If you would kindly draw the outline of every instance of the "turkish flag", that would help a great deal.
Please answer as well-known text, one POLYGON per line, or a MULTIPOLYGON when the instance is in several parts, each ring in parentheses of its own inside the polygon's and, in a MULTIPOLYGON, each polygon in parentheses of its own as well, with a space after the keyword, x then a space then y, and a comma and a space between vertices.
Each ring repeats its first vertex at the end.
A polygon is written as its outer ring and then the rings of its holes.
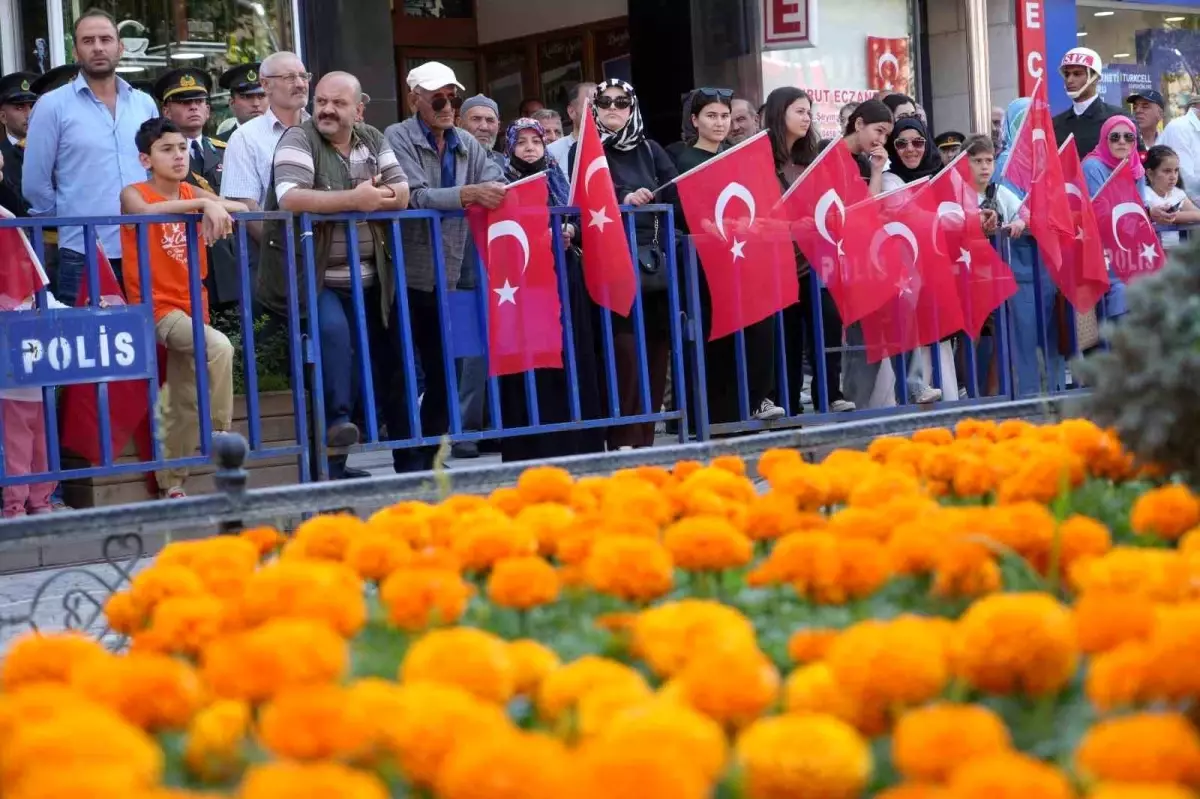
MULTIPOLYGON (((594 124, 584 124, 576 155, 572 177, 569 203, 581 209, 582 256, 584 280, 590 296, 597 304, 623 316, 628 316, 637 293, 638 284, 613 182, 601 140, 594 124)), ((590 101, 583 109, 583 119, 591 120, 590 101)))
POLYGON ((1010 149, 1010 154, 1001 177, 1009 180, 1027 194, 1029 226, 1048 269, 1053 273, 1062 269, 1061 236, 1075 234, 1060 161, 1056 156, 1057 147, 1050 108, 1044 83, 1040 78, 1035 86, 1031 104, 1010 149))
POLYGON ((1072 203, 1073 233, 1060 238, 1062 257, 1062 268, 1051 275, 1059 289, 1077 312, 1086 312, 1091 310, 1108 289, 1110 282, 1093 204, 1089 197, 1087 182, 1082 170, 1073 134, 1059 148, 1059 156, 1064 178, 1068 201, 1072 203))
POLYGON ((843 236, 846 208, 870 198, 869 190, 844 140, 840 137, 825 149, 783 195, 776 215, 789 222, 794 240, 829 291, 844 319, 851 308, 846 297, 848 287, 843 278, 844 267, 843 236))
POLYGON ((978 339, 989 316, 1017 291, 1017 285, 1011 269, 1000 257, 983 231, 978 194, 975 188, 968 154, 964 151, 931 181, 929 191, 937 201, 936 222, 938 226, 934 244, 951 259, 961 306, 963 328, 972 339, 978 339))
POLYGON ((866 36, 866 44, 867 86, 873 90, 895 92, 908 94, 910 75, 909 39, 905 37, 893 38, 866 36))
MULTIPOLYGON (((148 388, 145 381, 135 380, 108 383, 109 413, 112 451, 115 457, 120 456, 131 438, 136 434, 139 455, 144 461, 153 458, 149 437, 149 410, 148 388)), ((62 447, 96 465, 102 461, 97 385, 93 384, 77 384, 64 387, 61 394, 62 447)), ((97 243, 99 282, 101 303, 105 306, 126 306, 125 297, 102 247, 97 243)), ((85 267, 75 307, 90 306, 90 288, 85 267)), ((159 348, 160 383, 165 364, 164 351, 159 348)))
POLYGON ((897 257, 900 245, 890 240, 892 235, 885 228, 908 199, 927 183, 927 178, 896 190, 871 197, 847 207, 842 232, 842 273, 840 281, 842 296, 839 309, 843 323, 848 325, 878 311, 895 298, 903 281, 916 275, 910 263, 911 251, 902 258, 897 257))
MULTIPOLYGON (((49 283, 44 270, 24 232, 19 228, 0 229, 0 311, 16 310, 49 283)), ((12 219, 16 216, 7 208, 0 206, 0 218, 12 219)))
POLYGON ((715 340, 760 321, 798 301, 799 289, 794 249, 787 223, 771 215, 782 197, 766 130, 682 175, 677 181, 678 194, 710 289, 713 316, 710 340, 715 340))
POLYGON ((488 284, 488 309, 489 375, 493 377, 520 373, 539 368, 562 368, 563 340, 559 298, 548 206, 548 179, 544 172, 508 185, 503 203, 494 210, 472 205, 468 213, 477 249, 483 261, 488 284))
POLYGON ((869 363, 941 340, 963 328, 963 318, 952 261, 939 247, 937 229, 942 210, 926 178, 876 197, 849 210, 847 224, 848 256, 852 262, 862 258, 874 272, 896 274, 889 296, 881 308, 861 319, 869 363), (860 211, 865 208, 875 210, 874 219, 860 211))
POLYGON ((1098 191, 1093 200, 1100 238, 1111 266, 1117 277, 1126 282, 1158 271, 1165 264, 1165 255, 1158 236, 1147 214, 1136 183, 1129 169, 1129 163, 1127 158, 1117 167, 1098 191))

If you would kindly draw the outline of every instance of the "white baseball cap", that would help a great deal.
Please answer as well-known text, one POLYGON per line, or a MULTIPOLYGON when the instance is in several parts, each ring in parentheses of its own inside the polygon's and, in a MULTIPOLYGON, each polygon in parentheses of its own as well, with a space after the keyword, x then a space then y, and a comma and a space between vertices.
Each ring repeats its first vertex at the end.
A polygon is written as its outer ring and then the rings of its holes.
POLYGON ((429 91, 434 91, 448 85, 454 85, 465 92, 465 87, 457 81, 454 71, 449 67, 442 63, 434 61, 430 61, 411 70, 408 74, 406 83, 410 89, 419 88, 429 91))

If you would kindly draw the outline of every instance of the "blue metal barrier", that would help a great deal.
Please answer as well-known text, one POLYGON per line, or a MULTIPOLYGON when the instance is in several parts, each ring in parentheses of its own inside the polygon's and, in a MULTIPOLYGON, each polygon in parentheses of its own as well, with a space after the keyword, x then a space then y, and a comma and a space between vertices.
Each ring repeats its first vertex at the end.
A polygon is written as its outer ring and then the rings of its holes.
MULTIPOLYGON (((756 419, 750 374, 766 355, 755 349, 745 329, 732 334, 732 374, 714 374, 706 354, 704 285, 693 241, 676 237, 673 206, 622 207, 626 235, 636 263, 639 214, 657 216, 667 278, 664 291, 639 291, 628 320, 580 298, 581 264, 564 239, 562 225, 578 217, 578 208, 550 209, 563 339, 563 368, 485 380, 483 389, 489 421, 476 429, 462 418, 459 369, 467 360, 489 358, 488 320, 493 295, 479 253, 469 248, 479 277, 469 289, 450 284, 442 246, 433 246, 433 292, 406 289, 405 232, 424 225, 434 243, 444 242, 443 222, 464 212, 414 211, 320 216, 283 213, 238 214, 234 232, 250 459, 296 458, 298 482, 330 479, 343 455, 392 450, 398 469, 412 469, 445 439, 456 442, 589 432, 594 448, 624 440, 613 432, 634 425, 673 424, 680 442, 784 427, 877 417, 911 410, 907 371, 910 352, 887 359, 896 379, 895 403, 835 414, 829 401, 843 375, 831 372, 826 358, 842 358, 842 372, 866 351, 853 327, 827 342, 822 287, 814 270, 801 277, 812 301, 811 326, 802 318, 800 331, 815 342, 808 351, 814 407, 800 407, 800 385, 790 385, 788 371, 806 357, 788 357, 803 342, 782 311, 765 320, 772 349, 773 391, 784 416, 775 420, 756 419), (256 308, 251 284, 249 222, 281 222, 288 318, 275 321, 286 330, 288 383, 292 390, 295 442, 280 446, 264 442, 257 371, 256 308), (326 352, 322 342, 322 305, 315 239, 321 225, 351 221, 383 225, 397 288, 386 328, 361 273, 358 224, 346 225, 350 281, 347 315, 351 351, 326 352), (362 433, 359 444, 339 449, 329 447, 326 358, 348 360, 352 377, 351 412, 362 433), (736 393, 736 418, 715 418, 709 388, 736 393), (672 401, 668 408, 658 406, 658 387, 669 375, 672 401), (552 371, 560 376, 558 383, 538 382, 552 371), (422 348, 435 341, 441 354, 422 348)), ((89 307, 53 311, 39 292, 36 311, 2 315, 0 389, 41 388, 46 420, 47 471, 37 474, 6 474, 3 427, 0 419, 0 486, 202 466, 210 461, 212 424, 205 349, 197 216, 158 216, 0 220, 0 228, 24 227, 44 262, 43 230, 48 227, 83 226, 89 307), (161 449, 154 412, 159 400, 157 339, 150 293, 149 230, 156 224, 182 224, 186 232, 200 430, 197 453, 170 458, 161 449), (97 226, 136 225, 139 257, 135 266, 144 295, 140 302, 123 307, 101 306, 97 226), (58 386, 94 384, 99 457, 87 467, 62 469, 58 386), (151 450, 143 460, 121 464, 111 445, 113 390, 144 380, 151 450)), ((1048 389, 1017 385, 1018 331, 1028 341, 1028 330, 1016 319, 1016 297, 994 312, 990 335, 969 343, 964 335, 954 336, 962 371, 952 386, 943 372, 940 344, 929 347, 932 384, 943 391, 940 404, 987 405, 1025 396, 1063 391, 1059 351, 1051 331, 1053 306, 1042 301, 1046 274, 1033 256, 1034 339, 1047 369, 1048 389), (999 384, 993 392, 985 383, 990 370, 999 384)), ((997 243, 1004 261, 1012 260, 1009 240, 997 243)), ((1073 324, 1067 326, 1071 351, 1077 352, 1073 324)), ((793 368, 793 376, 803 381, 804 368, 793 368)))

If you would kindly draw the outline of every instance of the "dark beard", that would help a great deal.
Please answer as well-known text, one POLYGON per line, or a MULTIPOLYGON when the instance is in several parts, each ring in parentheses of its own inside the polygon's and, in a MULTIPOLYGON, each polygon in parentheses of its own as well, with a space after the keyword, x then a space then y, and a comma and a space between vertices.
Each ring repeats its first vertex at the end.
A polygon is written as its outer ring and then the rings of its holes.
POLYGON ((106 70, 98 71, 92 71, 87 63, 85 62, 80 65, 82 71, 86 77, 94 79, 102 79, 112 77, 116 71, 116 64, 110 62, 111 66, 106 70))

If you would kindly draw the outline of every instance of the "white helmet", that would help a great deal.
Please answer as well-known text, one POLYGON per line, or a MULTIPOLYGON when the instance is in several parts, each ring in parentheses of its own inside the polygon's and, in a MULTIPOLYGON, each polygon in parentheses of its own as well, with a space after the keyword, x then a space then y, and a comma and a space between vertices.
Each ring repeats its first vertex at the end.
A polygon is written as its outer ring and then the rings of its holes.
POLYGON ((1089 48, 1081 47, 1071 48, 1064 56, 1059 67, 1061 75, 1067 66, 1083 67, 1089 70, 1089 80, 1079 90, 1066 92, 1073 101, 1093 84, 1100 80, 1103 67, 1102 59, 1097 52, 1089 48))

